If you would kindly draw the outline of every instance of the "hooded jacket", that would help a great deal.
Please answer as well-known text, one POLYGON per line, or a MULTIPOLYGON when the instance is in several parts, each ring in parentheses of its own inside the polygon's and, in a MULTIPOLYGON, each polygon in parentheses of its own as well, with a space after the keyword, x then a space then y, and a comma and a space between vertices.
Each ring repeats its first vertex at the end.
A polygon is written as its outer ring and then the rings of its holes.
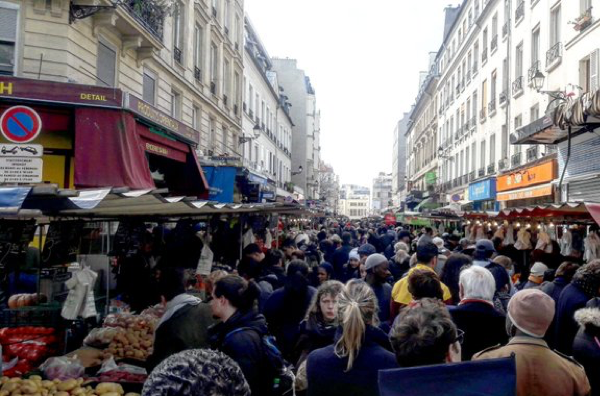
POLYGON ((556 308, 554 336, 554 345, 557 350, 567 355, 571 355, 573 342, 578 330, 578 326, 574 318, 575 311, 585 307, 586 303, 590 300, 591 296, 587 293, 575 283, 571 283, 563 289, 559 298, 556 308))
POLYGON ((224 353, 233 359, 240 367, 250 387, 252 395, 267 395, 272 385, 273 380, 271 371, 265 356, 262 343, 262 337, 268 333, 267 324, 264 316, 252 310, 245 312, 238 311, 225 322, 216 324, 209 329, 211 347, 224 353), (244 330, 233 331, 244 327, 244 330))
POLYGON ((600 395, 600 299, 597 298, 592 300, 587 304, 587 308, 582 308, 575 313, 575 319, 580 327, 573 343, 573 355, 577 361, 583 365, 591 385, 593 396, 600 395), (597 304, 596 307, 590 307, 590 303, 597 304))

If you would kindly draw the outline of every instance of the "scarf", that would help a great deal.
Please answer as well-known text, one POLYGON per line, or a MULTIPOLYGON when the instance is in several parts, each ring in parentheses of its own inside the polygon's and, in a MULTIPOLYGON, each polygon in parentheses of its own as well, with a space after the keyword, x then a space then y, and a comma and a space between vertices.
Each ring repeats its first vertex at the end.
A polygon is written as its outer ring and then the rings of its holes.
POLYGON ((201 299, 188 294, 183 293, 177 296, 170 301, 166 305, 166 310, 164 314, 161 318, 156 328, 157 330, 160 326, 160 325, 167 321, 180 309, 187 305, 191 305, 195 306, 200 304, 202 300, 201 299))

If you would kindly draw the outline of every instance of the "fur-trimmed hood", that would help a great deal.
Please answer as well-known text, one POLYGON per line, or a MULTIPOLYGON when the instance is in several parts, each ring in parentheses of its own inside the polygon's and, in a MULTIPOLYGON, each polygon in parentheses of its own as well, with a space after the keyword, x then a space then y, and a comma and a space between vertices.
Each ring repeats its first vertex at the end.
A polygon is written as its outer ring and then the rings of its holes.
POLYGON ((576 311, 574 318, 578 324, 582 327, 592 326, 600 328, 600 309, 596 308, 583 308, 576 311))

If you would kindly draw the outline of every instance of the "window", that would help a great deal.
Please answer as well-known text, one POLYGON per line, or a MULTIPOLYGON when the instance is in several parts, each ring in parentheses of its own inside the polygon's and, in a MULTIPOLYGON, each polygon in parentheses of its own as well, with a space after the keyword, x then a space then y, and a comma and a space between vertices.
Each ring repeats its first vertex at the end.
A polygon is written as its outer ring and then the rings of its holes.
POLYGON ((213 43, 211 43, 210 60, 211 69, 210 71, 211 79, 211 83, 215 85, 218 77, 218 51, 217 46, 213 43))
MULTIPOLYGON (((515 130, 519 129, 522 125, 522 115, 520 114, 516 116, 514 120, 514 128, 515 130)), ((522 148, 522 145, 514 145, 515 149, 515 153, 520 153, 522 148)))
POLYGON ((471 148, 472 172, 475 172, 477 167, 476 156, 476 144, 477 143, 473 142, 471 148))
POLYGON ((492 73, 491 77, 490 94, 490 101, 494 102, 496 98, 496 94, 497 76, 497 72, 495 69, 492 73))
POLYGON ((550 48, 557 44, 561 41, 561 7, 560 3, 551 10, 550 21, 550 48))
POLYGON ((508 135, 507 126, 502 124, 501 148, 502 152, 501 155, 503 159, 508 158, 508 135))
POLYGON ((537 105, 532 106, 530 110, 530 122, 532 122, 538 119, 539 117, 539 104, 535 104, 537 105))
POLYGON ((473 22, 473 14, 472 9, 469 9, 468 14, 468 23, 469 27, 472 26, 473 22))
MULTIPOLYGON (((203 34, 203 30, 201 26, 197 25, 196 24, 194 32, 194 65, 199 72, 202 68, 202 64, 203 34)), ((202 79, 198 76, 196 76, 196 79, 202 79)))
POLYGON ((490 138, 490 157, 489 162, 491 165, 495 164, 495 155, 496 149, 495 144, 496 146, 496 138, 495 134, 492 134, 490 138))
POLYGON ((473 117, 476 117, 477 115, 478 107, 477 109, 478 103, 478 96, 477 91, 474 91, 473 96, 473 117))
POLYGON ((459 176, 460 176, 464 175, 464 150, 461 150, 460 155, 459 176))
POLYGON ((240 80, 240 76, 238 72, 234 72, 234 80, 233 91, 232 100, 236 106, 239 102, 239 92, 240 80))
POLYGON ((474 3, 474 10, 475 18, 478 18, 480 10, 479 4, 479 0, 475 0, 474 3))
POLYGON ((184 7, 180 2, 176 2, 173 9, 173 52, 175 60, 181 63, 182 61, 182 55, 184 32, 183 11, 184 7))
POLYGON ((155 105, 156 89, 156 80, 157 78, 155 74, 149 70, 145 69, 143 75, 143 100, 152 105, 155 105))
POLYGON ((480 159, 480 168, 484 168, 486 163, 485 160, 486 160, 485 156, 486 150, 486 144, 485 140, 481 142, 480 159))
POLYGON ((471 173, 470 172, 470 164, 469 157, 470 159, 469 153, 470 155, 470 149, 468 145, 465 150, 465 174, 471 173))
POLYGON ((15 71, 16 58, 15 54, 16 48, 17 26, 19 8, 15 5, 4 3, 0 7, 0 75, 13 75, 15 71))
POLYGON ((225 105, 227 105, 227 98, 230 94, 230 64, 229 62, 226 58, 223 63, 223 94, 225 105))
MULTIPOLYGON (((531 50, 531 64, 532 68, 540 69, 538 63, 540 60, 540 29, 539 27, 532 31, 531 50)), ((532 76, 530 76, 531 81, 532 76)))
POLYGON ((222 150, 222 153, 228 153, 228 142, 229 132, 227 128, 223 126, 222 150))
POLYGON ((486 51, 488 44, 488 29, 487 27, 483 30, 482 41, 482 48, 484 55, 486 52, 486 51))
POLYGON ((492 20, 492 39, 494 39, 498 34, 498 13, 495 13, 492 20))
POLYGON ((473 53, 473 64, 472 69, 473 67, 473 73, 475 73, 476 72, 478 68, 477 64, 479 55, 479 45, 477 41, 474 46, 473 53))
POLYGON ((209 119, 208 128, 208 145, 210 150, 214 150, 216 147, 216 135, 215 126, 216 122, 214 118, 210 117, 209 119))
POLYGON ((171 94, 171 116, 176 119, 180 119, 181 117, 181 109, 182 105, 181 100, 181 95, 178 91, 173 90, 171 94))
POLYGON ((98 44, 97 67, 97 85, 109 87, 115 87, 116 69, 116 51, 110 46, 102 40, 99 40, 98 44))
POLYGON ((506 57, 503 61, 502 68, 502 91, 505 92, 508 90, 509 80, 508 61, 506 57))
POLYGON ((201 112, 200 108, 196 105, 193 105, 192 110, 192 128, 196 130, 200 130, 201 120, 201 112))
POLYGON ((488 96, 487 87, 487 80, 484 80, 482 84, 482 88, 481 103, 481 108, 484 115, 486 113, 487 103, 487 94, 488 96))
POLYGON ((598 81, 599 67, 599 51, 600 50, 596 49, 587 57, 580 61, 580 68, 579 66, 580 74, 580 85, 583 89, 584 92, 594 92, 598 89, 599 85, 598 81))
POLYGON ((233 36, 235 48, 238 49, 239 45, 239 36, 240 26, 241 24, 239 15, 236 14, 235 21, 235 23, 233 27, 234 29, 233 36))
POLYGON ((515 79, 520 77, 523 76, 523 42, 522 42, 516 47, 515 58, 515 79))
POLYGON ((225 34, 228 38, 229 35, 230 19, 230 1, 228 0, 224 0, 224 20, 225 34))

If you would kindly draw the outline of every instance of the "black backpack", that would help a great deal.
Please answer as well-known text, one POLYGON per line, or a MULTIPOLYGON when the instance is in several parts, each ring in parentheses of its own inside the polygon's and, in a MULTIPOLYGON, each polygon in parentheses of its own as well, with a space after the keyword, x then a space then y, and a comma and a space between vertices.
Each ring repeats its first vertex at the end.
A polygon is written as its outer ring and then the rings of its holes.
POLYGON ((267 334, 262 334, 256 329, 248 327, 240 327, 229 332, 224 339, 225 340, 233 334, 248 330, 257 332, 261 338, 262 353, 270 372, 273 382, 269 396, 291 396, 295 394, 294 389, 295 382, 294 367, 285 360, 281 352, 276 345, 276 341, 274 336, 267 334))

